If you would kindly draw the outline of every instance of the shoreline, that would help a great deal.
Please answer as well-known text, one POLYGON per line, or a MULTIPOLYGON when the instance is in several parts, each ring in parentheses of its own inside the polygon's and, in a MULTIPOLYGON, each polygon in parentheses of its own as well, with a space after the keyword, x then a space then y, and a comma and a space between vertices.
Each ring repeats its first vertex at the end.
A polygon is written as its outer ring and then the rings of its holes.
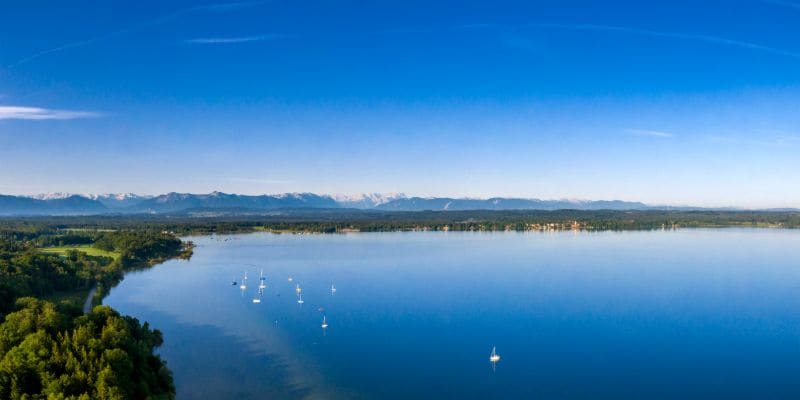
POLYGON ((95 295, 97 290, 97 286, 95 284, 90 290, 85 301, 82 309, 84 314, 89 312, 93 308, 94 298, 95 295))

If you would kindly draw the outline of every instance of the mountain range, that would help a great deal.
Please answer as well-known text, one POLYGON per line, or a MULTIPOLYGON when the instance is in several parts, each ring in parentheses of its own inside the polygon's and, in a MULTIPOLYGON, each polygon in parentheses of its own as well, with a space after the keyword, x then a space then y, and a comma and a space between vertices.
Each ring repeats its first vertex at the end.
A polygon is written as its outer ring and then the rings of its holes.
POLYGON ((387 194, 375 193, 364 193, 366 194, 348 195, 333 195, 331 196, 341 207, 359 209, 369 209, 374 208, 398 199, 405 199, 407 196, 401 193, 391 193, 387 194))
POLYGON ((286 209, 349 209, 391 211, 427 211, 504 210, 555 210, 566 209, 589 210, 684 210, 701 209, 689 207, 651 206, 643 203, 614 200, 548 200, 498 197, 485 199, 431 197, 408 197, 403 194, 364 194, 352 196, 334 196, 309 193, 290 193, 274 195, 247 195, 229 194, 216 191, 208 194, 170 193, 155 196, 137 195, 132 193, 95 195, 91 194, 79 195, 63 193, 54 193, 31 196, 0 195, 0 215, 6 216, 25 215, 87 215, 110 214, 164 214, 223 211, 230 213, 247 213, 286 209))
POLYGON ((78 215, 101 214, 107 212, 108 208, 98 201, 86 197, 75 195, 60 198, 42 199, 30 197, 16 196, 0 195, 0 215, 78 215))
POLYGON ((472 199, 446 198, 430 198, 412 197, 410 198, 399 198, 375 206, 376 209, 388 211, 414 211, 433 210, 454 211, 477 210, 550 210, 569 209, 592 210, 639 210, 653 208, 639 202, 611 201, 581 201, 508 198, 472 199))

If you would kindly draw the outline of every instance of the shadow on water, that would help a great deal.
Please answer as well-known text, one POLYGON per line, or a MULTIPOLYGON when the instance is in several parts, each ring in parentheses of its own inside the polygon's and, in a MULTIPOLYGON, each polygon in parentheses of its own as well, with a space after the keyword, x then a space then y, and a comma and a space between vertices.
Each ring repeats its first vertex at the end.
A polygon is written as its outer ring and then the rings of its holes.
POLYGON ((241 295, 238 288, 230 288, 225 280, 220 293, 215 290, 217 279, 209 281, 203 279, 201 271, 212 272, 219 270, 216 266, 194 262, 172 260, 149 269, 128 274, 122 284, 114 288, 103 301, 121 312, 149 322, 151 326, 162 331, 165 342, 158 351, 167 362, 174 375, 178 399, 213 398, 232 398, 243 399, 263 396, 280 399, 330 399, 347 392, 341 388, 333 391, 313 359, 303 352, 297 352, 293 337, 283 326, 269 323, 274 318, 267 315, 269 308, 278 306, 271 301, 257 306, 251 303, 251 295, 241 295))
POLYGON ((278 399, 295 399, 314 398, 312 387, 291 377, 291 367, 281 357, 269 354, 265 351, 255 351, 252 344, 248 345, 235 336, 227 334, 218 328, 207 325, 197 325, 177 322, 174 317, 148 309, 140 314, 146 314, 151 325, 159 328, 167 340, 157 351, 168 363, 168 367, 172 370, 177 390, 177 400, 234 398, 239 399, 273 398, 278 399))

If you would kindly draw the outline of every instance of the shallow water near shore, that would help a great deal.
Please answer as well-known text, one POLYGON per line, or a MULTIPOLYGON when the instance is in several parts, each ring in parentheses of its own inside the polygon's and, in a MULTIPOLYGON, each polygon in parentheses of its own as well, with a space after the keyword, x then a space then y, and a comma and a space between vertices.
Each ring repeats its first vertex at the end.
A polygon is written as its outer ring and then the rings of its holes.
POLYGON ((760 229, 701 229, 680 231, 507 233, 427 232, 295 235, 262 233, 189 238, 197 244, 191 261, 172 260, 147 270, 129 273, 104 301, 121 312, 146 321, 163 332, 165 341, 159 351, 174 373, 179 399, 238 398, 378 399, 665 398, 800 398, 800 289, 800 231, 760 229), (254 303, 262 268, 268 284, 258 304, 254 303), (493 345, 502 358, 493 368, 488 358, 493 345), (299 283, 304 303, 298 305, 295 285, 299 283), (239 288, 245 271, 249 279, 245 290, 239 288), (320 327, 324 315, 329 328, 320 327))

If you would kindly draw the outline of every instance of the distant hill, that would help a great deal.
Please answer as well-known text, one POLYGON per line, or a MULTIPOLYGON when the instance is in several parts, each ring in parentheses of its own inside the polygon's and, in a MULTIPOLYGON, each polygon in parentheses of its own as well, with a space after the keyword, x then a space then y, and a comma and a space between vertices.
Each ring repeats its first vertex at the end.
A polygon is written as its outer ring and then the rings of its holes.
POLYGON ((28 197, 0 195, 0 215, 79 215, 102 214, 109 210, 99 201, 76 195, 72 195, 67 197, 54 198, 45 200, 28 197))
POLYGON ((32 196, 18 196, 0 195, 0 215, 85 215, 114 213, 115 214, 129 214, 146 213, 153 214, 186 212, 192 210, 224 210, 228 212, 239 213, 277 209, 308 208, 324 209, 342 207, 329 196, 324 196, 308 193, 299 193, 251 196, 214 192, 207 194, 171 193, 156 196, 146 196, 127 193, 126 194, 76 195, 61 193, 51 193, 32 196))
POLYGON ((109 209, 121 209, 131 207, 145 200, 153 197, 154 196, 140 195, 132 193, 117 193, 95 194, 75 194, 60 192, 52 192, 23 197, 46 201, 57 200, 78 196, 98 201, 109 209))
POLYGON ((118 194, 109 194, 85 195, 85 197, 98 201, 108 208, 111 209, 121 209, 130 208, 137 205, 142 202, 153 197, 154 196, 147 196, 130 193, 120 193, 118 194))
POLYGON ((330 197, 307 193, 298 193, 275 195, 264 195, 256 196, 229 194, 218 192, 213 192, 209 194, 199 194, 177 193, 172 192, 145 200, 125 210, 129 212, 162 213, 167 213, 198 209, 230 209, 253 210, 268 210, 284 208, 340 208, 339 204, 330 197))
MULTIPOLYGON (((243 195, 214 192, 207 194, 171 193, 156 196, 147 196, 132 194, 75 195, 64 193, 55 193, 32 196, 20 196, 0 195, 0 216, 19 215, 82 215, 105 214, 182 214, 199 216, 204 215, 245 215, 284 210, 314 209, 342 213, 345 209, 410 212, 419 211, 524 210, 609 210, 614 211, 635 210, 691 211, 696 210, 719 211, 736 211, 732 208, 707 209, 696 207, 652 206, 643 203, 614 200, 548 200, 498 197, 488 199, 407 197, 402 194, 368 194, 348 196, 332 196, 307 193, 292 193, 273 195, 243 195)), ((786 208, 779 211, 798 211, 786 208)))
POLYGON ((367 194, 347 195, 335 195, 331 197, 342 207, 358 209, 372 209, 389 202, 399 199, 403 199, 407 198, 404 194, 400 193, 380 194, 382 193, 365 193, 367 194))
POLYGON ((376 206, 376 209, 388 211, 421 211, 430 210, 434 211, 445 210, 459 211, 470 210, 555 210, 566 209, 589 210, 640 210, 653 208, 639 202, 609 201, 582 201, 548 200, 509 198, 472 199, 440 198, 428 198, 412 197, 393 200, 376 206))

